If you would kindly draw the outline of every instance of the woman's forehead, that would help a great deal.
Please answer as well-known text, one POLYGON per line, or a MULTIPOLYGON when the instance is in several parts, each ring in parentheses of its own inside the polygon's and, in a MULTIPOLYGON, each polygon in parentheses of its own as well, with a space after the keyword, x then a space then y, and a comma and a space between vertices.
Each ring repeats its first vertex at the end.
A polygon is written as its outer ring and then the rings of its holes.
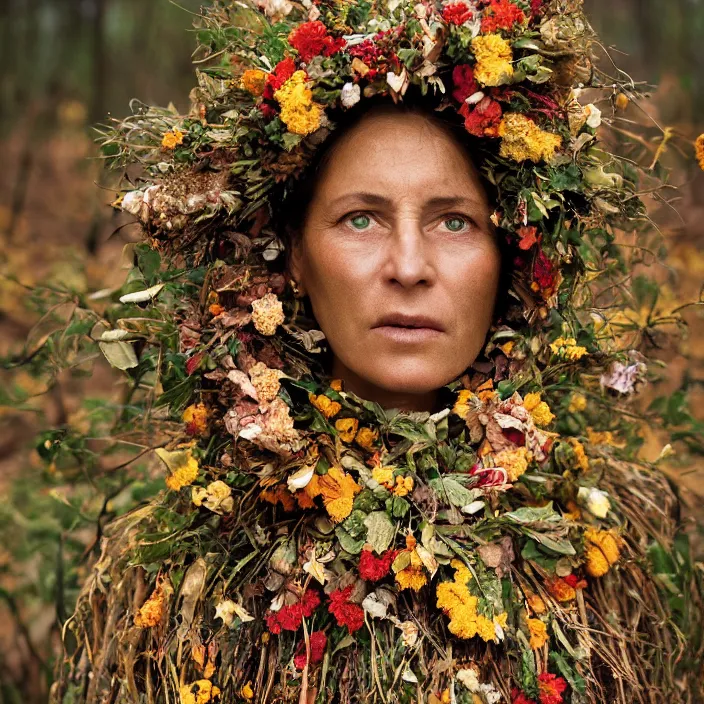
POLYGON ((353 127, 336 146, 325 168, 321 185, 326 196, 337 199, 342 193, 364 190, 391 195, 401 189, 423 192, 428 197, 447 195, 448 189, 465 196, 479 188, 479 180, 474 166, 466 153, 450 134, 421 115, 401 113, 369 116, 353 127), (363 183, 364 189, 358 188, 363 183))

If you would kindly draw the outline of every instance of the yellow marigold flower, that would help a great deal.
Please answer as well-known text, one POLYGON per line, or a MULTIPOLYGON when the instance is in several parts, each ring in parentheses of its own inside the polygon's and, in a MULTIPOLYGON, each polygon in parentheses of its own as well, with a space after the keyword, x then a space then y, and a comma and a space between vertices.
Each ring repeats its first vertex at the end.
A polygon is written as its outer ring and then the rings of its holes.
POLYGON ((240 691, 240 695, 245 699, 250 700, 254 698, 254 693, 251 681, 250 681, 242 687, 240 691))
POLYGON ((547 403, 541 400, 541 393, 530 393, 525 396, 523 405, 530 413, 535 424, 539 426, 545 426, 551 423, 555 417, 552 413, 547 403))
POLYGON ((342 392, 342 380, 340 379, 333 379, 330 383, 330 388, 338 392, 342 392))
POLYGON ((535 594, 531 594, 527 599, 529 607, 533 612, 537 614, 541 614, 545 613, 547 609, 546 605, 544 601, 539 595, 535 594))
POLYGON ((379 466, 372 469, 372 478, 380 484, 391 488, 394 482, 393 473, 393 469, 388 467, 383 467, 379 466))
POLYGON ((313 132, 320 126, 323 108, 312 100, 312 93, 306 84, 306 75, 304 71, 298 70, 274 93, 274 97, 281 106, 281 112, 280 117, 290 132, 304 136, 313 132))
POLYGON ((493 458, 496 467, 501 467, 506 471, 511 482, 517 481, 520 476, 526 472, 529 462, 533 457, 526 447, 522 447, 515 450, 504 450, 495 454, 493 458))
POLYGON ((427 577, 421 563, 421 566, 416 566, 412 564, 395 574, 395 578, 396 582, 401 590, 406 589, 411 589, 418 592, 427 582, 427 577))
POLYGON ((206 679, 201 679, 189 685, 182 685, 179 690, 180 694, 181 704, 207 704, 215 698, 219 696, 220 690, 217 686, 213 685, 211 681, 206 679))
POLYGON ((206 406, 202 403, 189 405, 182 414, 182 419, 187 425, 187 432, 192 435, 203 435, 207 432, 208 422, 207 424, 208 414, 206 406))
POLYGON ((629 106, 630 102, 629 98, 623 93, 619 93, 616 97, 615 103, 618 110, 624 110, 629 106))
POLYGON ((586 409, 587 405, 587 401, 585 397, 579 393, 575 393, 571 396, 568 409, 570 413, 580 412, 586 409))
POLYGON ((620 558, 620 549, 619 542, 616 536, 609 531, 599 531, 592 529, 585 531, 586 547, 586 567, 588 574, 593 577, 600 577, 606 574, 609 570, 620 558))
POLYGON ((335 427, 337 430, 342 441, 349 443, 353 442, 358 429, 358 419, 354 418, 345 418, 343 419, 338 419, 335 423, 335 427))
POLYGON ((546 586, 548 591, 554 599, 560 602, 568 602, 576 599, 577 594, 575 588, 573 587, 562 578, 555 578, 557 579, 547 581, 546 586))
POLYGON ((596 445, 604 444, 617 447, 622 445, 617 444, 612 431, 594 431, 591 427, 587 427, 587 436, 589 444, 596 445))
POLYGON ((528 618, 527 623, 530 635, 530 647, 535 650, 540 648, 548 641, 549 637, 547 633, 547 628, 545 623, 539 619, 528 618))
POLYGON ((249 375, 253 385, 257 391, 258 396, 260 401, 273 401, 276 397, 280 389, 280 379, 284 374, 279 370, 268 368, 263 362, 258 362, 249 369, 249 375))
POLYGON ((161 588, 157 587, 151 595, 135 615, 134 621, 135 625, 141 628, 148 628, 156 626, 161 622, 164 612, 164 595, 161 588))
POLYGON ((162 448, 158 448, 154 451, 166 465, 170 472, 165 481, 168 488, 174 491, 178 490, 193 483, 198 476, 199 466, 197 459, 193 457, 191 449, 172 451, 168 451, 162 448))
POLYGON ((267 293, 264 297, 254 300, 252 304, 252 321, 257 331, 264 335, 274 335, 278 326, 284 322, 285 318, 282 304, 275 294, 271 293, 267 293))
POLYGON ((698 162, 701 169, 704 170, 704 134, 702 134, 695 140, 695 151, 698 162))
POLYGON ((445 689, 441 694, 440 700, 442 704, 450 704, 451 700, 451 696, 450 691, 449 689, 445 689))
POLYGON ((562 358, 571 361, 575 361, 587 354, 586 348, 582 346, 577 346, 575 338, 567 338, 559 337, 554 342, 549 345, 553 353, 562 358))
POLYGON ((452 412, 465 420, 469 414, 470 408, 469 401, 474 395, 470 390, 459 390, 458 397, 453 406, 452 412))
POLYGON ((263 71, 258 69, 248 69, 243 74, 240 81, 240 87, 253 95, 258 97, 263 93, 265 86, 267 74, 263 71))
POLYGON ((162 140, 162 147, 166 149, 173 149, 177 146, 183 143, 184 137, 185 136, 183 132, 177 128, 174 129, 165 133, 162 140))
POLYGON ((412 491, 414 484, 414 479, 410 476, 402 477, 397 475, 396 480, 396 485, 392 490, 395 495, 400 497, 405 496, 412 491))
POLYGON ((309 393, 309 399, 314 406, 328 419, 332 418, 335 415, 342 409, 341 404, 332 400, 323 394, 315 396, 315 394, 309 393))
POLYGON ((306 493, 312 498, 321 495, 327 512, 334 522, 338 523, 348 517, 352 511, 354 496, 363 489, 357 484, 352 477, 337 466, 331 466, 325 475, 314 474, 311 480, 305 488, 306 493))
POLYGON ((562 136, 541 130, 532 120, 520 113, 506 113, 499 126, 499 135, 502 139, 500 153, 502 157, 512 159, 519 162, 530 160, 534 162, 547 161, 552 159, 556 151, 562 144, 562 136))
POLYGON ((374 442, 378 439, 378 430, 365 427, 361 427, 358 431, 355 437, 355 442, 363 448, 372 451, 374 442))
POLYGON ((477 620, 477 635, 487 642, 496 640, 496 629, 492 619, 491 620, 482 615, 478 615, 477 620))
POLYGON ((568 438, 568 441, 572 448, 574 453, 577 468, 583 471, 588 471, 589 467, 589 461, 582 443, 575 438, 568 438))
POLYGON ((477 81, 486 86, 499 86, 510 82, 514 72, 512 64, 513 57, 510 44, 498 34, 487 34, 478 36, 472 40, 472 50, 477 61, 474 71, 474 75, 477 81))

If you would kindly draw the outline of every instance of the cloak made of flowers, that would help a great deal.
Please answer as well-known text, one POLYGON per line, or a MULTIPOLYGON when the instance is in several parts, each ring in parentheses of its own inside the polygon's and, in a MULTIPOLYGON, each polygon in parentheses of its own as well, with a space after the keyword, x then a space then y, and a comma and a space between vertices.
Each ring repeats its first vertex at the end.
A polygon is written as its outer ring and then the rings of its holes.
POLYGON ((198 21, 201 67, 189 115, 142 106, 104 134, 102 152, 116 165, 142 169, 114 204, 139 220, 146 238, 126 251, 134 263, 122 291, 92 333, 105 356, 134 382, 129 418, 148 437, 165 478, 165 491, 106 525, 100 553, 65 630, 67 650, 52 697, 58 701, 168 702, 495 702, 558 704, 565 702, 695 701, 701 690, 701 573, 682 568, 686 542, 678 532, 677 498, 664 473, 637 455, 643 421, 635 397, 647 380, 656 287, 639 268, 643 254, 660 246, 638 193, 653 172, 639 173, 637 158, 612 155, 602 134, 638 97, 633 87, 606 76, 594 65, 594 37, 577 0, 390 3, 265 0, 213 3, 198 21), (353 394, 323 371, 324 337, 290 288, 281 239, 271 225, 279 199, 335 127, 335 115, 374 95, 401 101, 411 85, 460 115, 482 154, 482 172, 498 191, 493 221, 512 254, 510 304, 495 321, 482 356, 465 374, 442 389, 442 409, 432 414, 384 409, 353 394))

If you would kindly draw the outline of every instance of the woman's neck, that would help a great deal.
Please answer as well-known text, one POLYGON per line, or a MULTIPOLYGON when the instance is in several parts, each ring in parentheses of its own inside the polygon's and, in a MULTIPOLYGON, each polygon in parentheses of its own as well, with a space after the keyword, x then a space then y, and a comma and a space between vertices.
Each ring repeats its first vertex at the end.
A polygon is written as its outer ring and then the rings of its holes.
POLYGON ((433 412, 438 410, 436 407, 440 391, 436 389, 428 392, 418 394, 404 391, 393 391, 381 388, 359 376, 348 368, 337 359, 334 359, 332 367, 331 377, 341 379, 344 385, 344 390, 351 392, 363 399, 377 403, 385 409, 394 408, 407 411, 422 411, 433 412))

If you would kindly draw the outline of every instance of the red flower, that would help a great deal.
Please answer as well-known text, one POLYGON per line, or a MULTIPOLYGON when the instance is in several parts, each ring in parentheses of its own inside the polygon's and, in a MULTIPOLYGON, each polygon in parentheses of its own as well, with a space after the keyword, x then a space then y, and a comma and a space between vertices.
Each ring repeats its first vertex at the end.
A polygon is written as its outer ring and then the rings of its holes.
POLYGON ((351 57, 360 59, 369 69, 364 78, 368 81, 373 81, 379 73, 384 75, 389 71, 397 72, 401 65, 400 61, 393 48, 397 39, 403 30, 403 25, 399 25, 396 29, 378 31, 371 39, 366 39, 362 42, 349 48, 348 52, 351 57))
POLYGON ((371 550, 364 549, 361 554, 359 562, 359 573, 362 578, 369 581, 377 581, 386 576, 389 572, 391 564, 395 558, 398 551, 394 550, 388 550, 379 557, 376 557, 371 550))
POLYGON ((465 116, 465 127, 470 134, 479 137, 498 137, 498 128, 501 121, 503 112, 499 103, 486 95, 473 110, 465 110, 466 102, 459 112, 465 116))
POLYGON ((528 250, 536 243, 540 241, 540 238, 537 234, 537 227, 533 226, 522 226, 517 231, 519 238, 519 248, 522 250, 528 250))
MULTIPOLYGON (((309 664, 315 664, 322 660, 327 643, 326 634, 322 631, 315 631, 311 633, 309 638, 311 651, 309 664)), ((294 664, 297 669, 304 670, 306 663, 306 656, 305 639, 298 644, 294 660, 294 664)))
POLYGON ((465 99, 479 91, 479 87, 474 78, 474 72, 472 66, 465 64, 461 64, 454 67, 452 76, 452 80, 455 87, 452 94, 456 101, 464 104, 465 99))
POLYGON ((291 32, 288 37, 289 44, 298 51, 302 61, 307 62, 322 53, 326 56, 330 56, 345 46, 346 42, 341 38, 336 39, 329 35, 326 26, 319 20, 303 23, 291 32))
POLYGON ((543 0, 531 0, 530 8, 532 16, 537 16, 542 12, 543 6, 543 0))
POLYGON ((264 99, 273 100, 275 91, 279 89, 293 74, 296 70, 295 62, 292 57, 288 57, 278 62, 272 73, 268 74, 265 87, 262 96, 264 99))
POLYGON ((508 482, 506 473, 503 471, 491 468, 483 468, 478 464, 474 464, 469 473, 472 476, 480 477, 477 483, 472 485, 473 488, 499 486, 508 482))
POLYGON ((567 683, 565 679, 556 675, 544 672, 538 676, 539 698, 540 704, 562 704, 563 701, 562 694, 567 687, 567 683))
POLYGON ((512 704, 535 704, 534 700, 528 698, 522 691, 517 688, 512 688, 511 693, 512 700, 512 704))
POLYGON ((283 606, 279 611, 269 613, 266 616, 267 625, 271 633, 277 634, 284 630, 288 630, 295 631, 300 627, 303 617, 310 617, 320 603, 320 598, 318 592, 314 590, 307 590, 299 601, 293 604, 283 606))
POLYGON ((491 3, 487 9, 481 25, 481 31, 484 33, 490 33, 495 32, 500 29, 511 30, 515 23, 523 23, 526 18, 522 10, 509 0, 491 0, 491 3))
POLYGON ((449 24, 462 25, 473 17, 473 10, 462 0, 457 0, 459 1, 448 3, 443 9, 442 16, 444 21, 449 24))
POLYGON ((533 270, 533 279, 539 288, 550 295, 555 284, 556 278, 556 268, 544 252, 541 250, 538 254, 535 260, 533 270))
POLYGON ((329 612, 335 616, 338 626, 347 625, 350 634, 361 628, 364 623, 364 612, 362 607, 348 600, 354 585, 350 585, 342 590, 335 590, 330 595, 329 612))
POLYGON ((563 578, 565 582, 575 589, 583 589, 588 586, 586 580, 580 578, 574 574, 570 574, 563 578))

